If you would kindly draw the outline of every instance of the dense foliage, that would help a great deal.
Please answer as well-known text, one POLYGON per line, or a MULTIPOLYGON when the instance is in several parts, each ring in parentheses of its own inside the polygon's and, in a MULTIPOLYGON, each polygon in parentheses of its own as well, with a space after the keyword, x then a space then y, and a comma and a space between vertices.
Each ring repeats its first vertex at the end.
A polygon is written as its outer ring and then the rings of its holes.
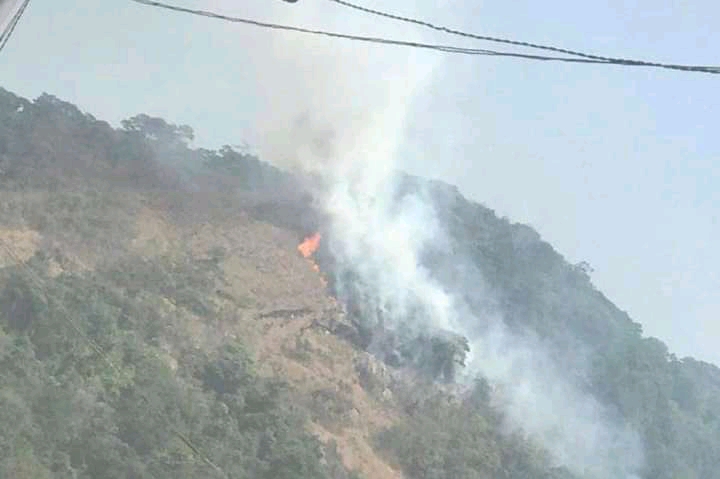
POLYGON ((481 479, 485 478, 504 479, 521 478, 544 479, 574 479, 566 469, 554 467, 551 460, 540 446, 527 440, 519 434, 508 434, 502 431, 503 416, 488 403, 488 384, 480 379, 471 394, 461 399, 452 399, 427 389, 413 392, 414 400, 409 396, 402 399, 411 404, 408 419, 378 435, 377 444, 384 450, 391 451, 396 459, 412 477, 426 479, 481 479), (418 402, 417 397, 425 398, 418 402))
POLYGON ((642 329, 591 284, 587 265, 570 265, 531 229, 497 217, 484 207, 469 202, 456 195, 445 195, 445 205, 451 213, 446 220, 454 238, 464 238, 457 247, 464 248, 474 259, 474 263, 499 299, 499 309, 509 325, 520 335, 530 332, 546 343, 556 357, 558 366, 611 410, 615 411, 639 432, 644 442, 646 459, 644 477, 653 479, 720 478, 720 369, 713 365, 688 358, 679 359, 669 352, 665 344, 657 339, 643 336, 642 329))
MULTIPOLYGON (((3 227, 26 226, 79 247, 89 243, 106 245, 107 256, 91 271, 49 275, 51 261, 62 262, 48 243, 28 263, 9 264, 0 270, 0 477, 46 478, 232 477, 273 478, 348 477, 323 457, 321 445, 304 430, 307 413, 293 403, 288 385, 258 377, 241 343, 227 339, 198 347, 183 325, 213 320, 214 303, 209 299, 221 278, 217 258, 161 257, 151 263, 126 251, 132 211, 140 206, 132 194, 120 199, 103 191, 108 187, 137 191, 170 205, 185 191, 275 193, 290 184, 286 176, 249 155, 226 148, 216 151, 190 149, 192 130, 139 114, 116 129, 47 94, 30 103, 0 89, 0 217, 3 227)), ((720 479, 720 369, 707 363, 673 356, 661 341, 643 336, 642 328, 592 286, 588 264, 571 265, 529 227, 512 223, 483 206, 466 200, 453 188, 408 177, 408 187, 429 190, 452 238, 454 254, 464 254, 497 301, 489 305, 471 289, 458 291, 475 312, 499 313, 517 336, 532 335, 546 345, 565 374, 640 432, 647 452, 643 479, 720 479)), ((378 449, 413 478, 568 478, 569 472, 553 468, 541 447, 502 432, 500 414, 489 404, 482 380, 470 398, 452 402, 428 385, 414 391, 423 401, 400 396, 408 414, 377 437, 378 449)), ((413 364, 426 378, 451 382, 468 349, 464 338, 422 335, 391 340, 385 359, 392 364, 413 364)), ((268 201, 248 210, 256 217, 303 232, 310 220, 299 219, 298 204, 268 201)), ((428 252, 426 264, 440 279, 456 278, 443 251, 428 252)), ((362 321, 362 307, 356 309, 362 347, 377 330, 362 321)))
POLYGON ((200 349, 181 331, 183 323, 212 313, 204 301, 214 273, 212 265, 187 263, 174 267, 172 289, 160 282, 165 276, 144 270, 137 263, 97 273, 65 274, 52 278, 42 275, 45 257, 34 257, 28 265, 9 267, 1 271, 0 306, 0 477, 117 478, 184 478, 207 477, 256 478, 329 478, 321 462, 321 445, 304 430, 304 413, 293 406, 290 389, 282 383, 257 377, 242 344, 226 339, 215 350, 200 349))

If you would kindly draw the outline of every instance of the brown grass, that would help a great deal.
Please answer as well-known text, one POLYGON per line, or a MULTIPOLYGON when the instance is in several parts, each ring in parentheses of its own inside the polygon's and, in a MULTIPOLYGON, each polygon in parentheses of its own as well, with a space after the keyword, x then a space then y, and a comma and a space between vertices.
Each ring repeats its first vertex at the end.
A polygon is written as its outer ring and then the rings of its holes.
MULTIPOLYGON (((316 391, 329 391, 340 396, 349 405, 346 413, 330 422, 314 420, 307 426, 324 444, 334 439, 343 462, 348 469, 356 469, 369 479, 400 479, 401 473, 389 465, 372 448, 372 436, 392 423, 399 414, 384 404, 380 404, 363 390, 353 362, 360 353, 349 344, 326 332, 310 327, 314 320, 330 315, 341 316, 341 312, 333 298, 327 294, 322 276, 297 251, 297 236, 291 232, 252 219, 241 212, 220 223, 200 223, 179 227, 166 219, 162 212, 145 208, 139 216, 133 248, 148 255, 165 254, 181 246, 190 250, 194 256, 204 257, 214 248, 221 248, 226 252, 222 265, 228 283, 223 292, 223 320, 208 334, 240 337, 253 348, 261 374, 286 379, 297 393, 299 401, 310 404, 316 391), (273 316, 272 311, 288 312, 299 311, 294 316, 290 313, 273 316), (303 351, 297 351, 299 343, 303 351)), ((208 332, 205 326, 205 332, 195 331, 196 336, 207 336, 208 332)))

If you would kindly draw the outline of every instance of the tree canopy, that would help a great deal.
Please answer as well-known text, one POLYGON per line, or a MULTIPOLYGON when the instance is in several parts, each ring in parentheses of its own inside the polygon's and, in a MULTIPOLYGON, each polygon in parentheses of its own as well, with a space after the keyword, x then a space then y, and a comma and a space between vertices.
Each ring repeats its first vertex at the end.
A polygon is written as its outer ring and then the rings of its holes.
MULTIPOLYGON (((251 193, 267 198, 294 184, 288 175, 254 157, 228 147, 215 151, 191 148, 193 129, 141 114, 127 120, 117 129, 48 94, 30 102, 0 88, 0 220, 6 228, 30 227, 45 238, 34 256, 0 265, 0 477, 45 478, 160 478, 164 477, 299 478, 349 478, 353 474, 331 461, 329 450, 306 428, 311 412, 297 403, 291 383, 259 376, 243 339, 224 338, 202 348, 194 347, 192 333, 181 327, 197 320, 216 321, 218 284, 226 280, 220 264, 223 252, 204 260, 188 255, 160 255, 149 262, 129 249, 132 214, 150 201, 170 204, 198 189, 222 193, 222 204, 232 209, 248 207, 238 198, 251 193), (52 244, 59 239, 83 250, 89 243, 106 245, 94 268, 75 268, 52 274, 54 265, 66 261, 52 244), (143 195, 111 196, 111 188, 143 195)), ((511 223, 484 206, 467 200, 451 187, 407 175, 405 189, 426 188, 453 243, 453 254, 463 254, 497 300, 488 305, 472 286, 455 291, 478 316, 490 311, 501 316, 514 335, 535 337, 547 346, 559 370, 640 434, 646 451, 642 479, 720 479, 720 369, 710 363, 674 356, 662 341, 643 335, 642 328, 593 286, 588 263, 570 264, 529 226, 511 223), (573 359, 580 349, 586 355, 581 368, 573 359)), ((384 337, 384 359, 393 367, 409 367, 421 378, 413 390, 394 394, 405 414, 376 436, 376 449, 411 478, 572 478, 571 472, 555 465, 542 445, 503 429, 502 409, 490 400, 491 385, 481 377, 472 392, 456 399, 444 392, 465 363, 468 339, 446 334, 390 334, 368 319, 361 287, 347 299, 361 339, 355 347, 369 347, 371 337, 384 337)), ((270 206, 248 210, 253 215, 302 235, 297 209, 313 209, 309 201, 301 206, 269 201, 270 206)), ((454 278, 449 252, 438 250, 423 259, 436 278, 454 278)), ((330 265, 329 251, 319 252, 321 264, 330 265)), ((330 286, 336 279, 327 267, 330 286)))

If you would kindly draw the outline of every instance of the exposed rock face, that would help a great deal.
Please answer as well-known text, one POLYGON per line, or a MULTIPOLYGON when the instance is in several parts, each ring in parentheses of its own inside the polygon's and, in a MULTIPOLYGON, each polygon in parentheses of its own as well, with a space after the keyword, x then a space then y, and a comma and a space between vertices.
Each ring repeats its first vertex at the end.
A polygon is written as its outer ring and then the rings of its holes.
POLYGON ((386 398, 391 398, 390 387, 392 386, 393 378, 387 366, 382 363, 369 353, 363 352, 358 355, 354 362, 355 368, 363 388, 374 394, 378 394, 386 398))

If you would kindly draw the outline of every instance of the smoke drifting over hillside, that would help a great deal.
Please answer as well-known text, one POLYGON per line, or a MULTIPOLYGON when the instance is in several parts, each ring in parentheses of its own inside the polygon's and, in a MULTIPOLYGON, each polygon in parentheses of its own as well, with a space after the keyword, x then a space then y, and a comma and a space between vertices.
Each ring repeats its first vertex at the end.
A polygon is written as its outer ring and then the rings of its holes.
MULTIPOLYGON (((500 318, 477 317, 458 298, 461 292, 475 288, 482 278, 470 278, 450 289, 434 279, 419 261, 427 247, 448 241, 438 222, 439 217, 425 193, 419 190, 398 200, 396 168, 398 150, 402 144, 411 106, 441 63, 437 54, 276 32, 255 34, 254 44, 241 46, 253 50, 254 66, 261 105, 257 119, 257 147, 262 158, 285 168, 318 174, 322 181, 315 193, 330 219, 331 250, 341 267, 351 267, 368 289, 366 312, 381 311, 389 328, 409 328, 420 331, 448 330, 468 337, 472 347, 467 376, 481 374, 501 388, 500 405, 507 415, 509 428, 519 428, 541 440, 558 462, 578 473, 598 477, 628 478, 641 465, 642 449, 635 434, 609 422, 599 404, 562 379, 540 347, 511 336, 500 318), (475 327, 481 323, 491 325, 486 328, 475 327)), ((398 28, 318 1, 290 5, 271 1, 247 14, 277 22, 358 33, 393 35, 398 28)), ((422 38, 420 33, 403 28, 403 38, 422 38)), ((470 260, 455 258, 459 265, 470 260)), ((228 7, 230 2, 215 2, 228 7)), ((403 9, 412 16, 412 8, 403 9)), ((438 157, 439 162, 452 160, 438 157)))

